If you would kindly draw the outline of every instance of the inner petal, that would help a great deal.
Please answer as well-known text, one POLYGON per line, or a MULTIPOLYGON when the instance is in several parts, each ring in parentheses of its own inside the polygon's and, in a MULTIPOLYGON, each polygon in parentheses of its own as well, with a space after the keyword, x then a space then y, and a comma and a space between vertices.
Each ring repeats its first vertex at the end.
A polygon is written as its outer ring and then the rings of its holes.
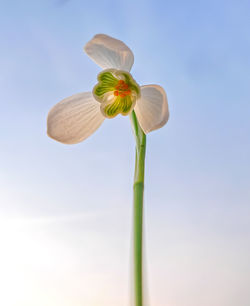
POLYGON ((109 69, 101 72, 98 76, 98 83, 93 90, 93 94, 96 100, 101 103, 100 108, 104 116, 108 118, 112 118, 119 114, 128 115, 133 109, 135 105, 136 101, 140 96, 140 87, 133 78, 130 73, 121 70, 109 69))
POLYGON ((119 113, 125 116, 126 115, 130 112, 131 108, 133 103, 131 97, 127 95, 128 96, 123 97, 119 96, 111 103, 106 105, 101 105, 101 109, 102 113, 106 115, 108 118, 112 118, 119 114, 119 113))

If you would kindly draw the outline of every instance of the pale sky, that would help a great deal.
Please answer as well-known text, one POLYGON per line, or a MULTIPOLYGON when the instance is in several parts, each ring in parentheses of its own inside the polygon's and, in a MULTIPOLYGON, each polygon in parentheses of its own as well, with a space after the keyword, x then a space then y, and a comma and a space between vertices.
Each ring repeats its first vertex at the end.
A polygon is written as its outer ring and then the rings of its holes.
POLYGON ((0 134, 0 306, 130 306, 132 189, 134 162, 134 142, 129 119, 120 116, 112 120, 107 120, 93 136, 81 144, 69 146, 55 142, 46 136, 46 116, 51 107, 62 99, 75 93, 91 90, 96 83, 96 76, 100 69, 83 51, 83 45, 97 33, 105 33, 124 41, 134 51, 135 61, 132 73, 138 84, 158 84, 164 87, 169 98, 170 120, 165 127, 148 135, 145 190, 145 226, 148 306, 250 306, 249 286, 250 278, 250 143, 249 139, 250 125, 250 35, 250 1, 193 1, 131 1, 83 1, 79 0, 9 1, 0 0, 0 103, 1 107, 0 134))

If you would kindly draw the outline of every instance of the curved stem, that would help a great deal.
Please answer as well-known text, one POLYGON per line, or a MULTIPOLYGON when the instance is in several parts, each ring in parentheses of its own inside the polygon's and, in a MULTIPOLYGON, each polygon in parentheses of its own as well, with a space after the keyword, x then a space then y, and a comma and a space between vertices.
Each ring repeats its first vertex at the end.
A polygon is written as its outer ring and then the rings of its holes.
POLYGON ((134 292, 135 306, 143 306, 143 204, 144 182, 145 152, 146 154, 146 136, 142 130, 133 111, 131 115, 131 119, 134 131, 136 142, 136 157, 135 162, 134 185, 133 187, 134 191, 134 195, 133 199, 134 203, 134 217, 133 223, 134 229, 133 233, 134 237, 133 247, 134 265, 134 292))

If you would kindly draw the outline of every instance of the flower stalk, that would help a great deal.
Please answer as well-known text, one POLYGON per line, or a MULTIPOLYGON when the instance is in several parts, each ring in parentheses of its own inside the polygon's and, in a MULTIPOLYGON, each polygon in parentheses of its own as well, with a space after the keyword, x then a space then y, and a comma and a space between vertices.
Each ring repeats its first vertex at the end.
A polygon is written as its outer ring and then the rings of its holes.
POLYGON ((143 205, 144 183, 145 154, 146 152, 146 136, 140 126, 137 120, 134 110, 131 115, 131 119, 133 127, 136 143, 135 173, 134 174, 134 183, 133 187, 134 191, 133 203, 134 207, 133 222, 133 265, 134 297, 134 306, 143 306, 143 205))

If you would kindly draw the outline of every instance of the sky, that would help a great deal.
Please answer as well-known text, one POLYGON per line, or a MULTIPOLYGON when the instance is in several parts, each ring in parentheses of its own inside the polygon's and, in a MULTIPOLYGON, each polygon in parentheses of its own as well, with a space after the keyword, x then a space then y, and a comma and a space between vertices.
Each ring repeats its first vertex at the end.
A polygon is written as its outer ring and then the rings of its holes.
POLYGON ((158 84, 164 87, 168 95, 170 118, 165 127, 148 135, 147 140, 145 191, 145 242, 147 297, 148 306, 249 306, 250 255, 250 143, 249 139, 250 125, 250 35, 250 1, 214 0, 140 1, 82 1, 78 0, 8 1, 0 0, 0 119, 0 284, 1 290, 0 305, 9 306, 131 306, 131 285, 132 193, 134 158, 134 141, 128 116, 106 121, 95 134, 80 144, 67 146, 54 141, 46 136, 46 116, 51 107, 62 99, 78 92, 91 91, 96 82, 96 76, 101 69, 83 52, 83 47, 96 33, 104 33, 124 41, 134 52, 135 62, 131 72, 138 84, 158 84))

